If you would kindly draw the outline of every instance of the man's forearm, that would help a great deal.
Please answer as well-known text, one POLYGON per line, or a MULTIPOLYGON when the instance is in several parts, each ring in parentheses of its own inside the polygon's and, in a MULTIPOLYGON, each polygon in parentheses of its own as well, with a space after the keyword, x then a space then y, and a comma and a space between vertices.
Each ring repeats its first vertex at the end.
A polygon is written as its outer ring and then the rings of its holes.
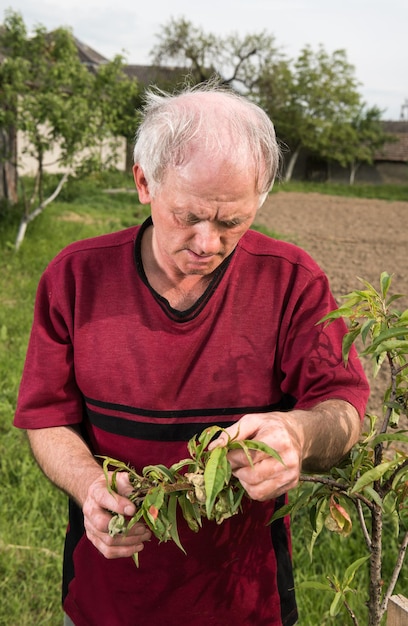
POLYGON ((82 507, 87 495, 90 484, 104 472, 95 459, 84 441, 74 428, 66 426, 41 429, 28 430, 27 433, 33 453, 39 465, 47 477, 57 486, 64 491, 82 507))
POLYGON ((311 410, 306 412, 301 420, 303 433, 303 453, 302 470, 309 472, 323 472, 328 470, 340 460, 358 440, 361 432, 361 421, 357 411, 352 405, 345 401, 339 400, 328 400, 321 403, 311 410))

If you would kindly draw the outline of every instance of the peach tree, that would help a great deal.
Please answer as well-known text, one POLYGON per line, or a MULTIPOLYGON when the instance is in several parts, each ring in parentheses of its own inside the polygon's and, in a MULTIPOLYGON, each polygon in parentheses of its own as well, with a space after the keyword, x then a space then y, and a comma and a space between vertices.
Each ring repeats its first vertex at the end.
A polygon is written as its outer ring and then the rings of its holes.
POLYGON ((303 583, 303 586, 329 592, 332 597, 329 613, 333 618, 345 610, 353 624, 363 623, 369 626, 379 626, 386 612, 389 600, 394 591, 402 569, 408 543, 408 354, 408 310, 398 310, 395 305, 403 297, 399 294, 390 295, 391 276, 385 272, 381 274, 379 291, 362 279, 363 288, 347 294, 343 305, 323 318, 322 323, 331 324, 341 317, 348 322, 348 330, 343 339, 343 358, 346 365, 351 347, 356 342, 361 346, 360 355, 372 361, 374 378, 382 370, 387 382, 378 413, 366 415, 366 428, 358 442, 344 461, 326 476, 302 475, 300 484, 291 497, 291 502, 279 512, 276 517, 288 514, 294 515, 303 507, 308 507, 312 528, 310 552, 323 528, 347 536, 352 532, 354 516, 362 533, 365 548, 364 553, 346 568, 342 577, 328 576, 325 582, 312 581, 303 583), (349 604, 349 596, 354 592, 353 583, 357 569, 369 566, 369 585, 366 598, 358 604, 368 608, 368 619, 357 616, 349 604), (383 565, 389 551, 384 549, 384 532, 390 528, 395 539, 396 557, 392 564, 390 577, 385 581, 383 565))

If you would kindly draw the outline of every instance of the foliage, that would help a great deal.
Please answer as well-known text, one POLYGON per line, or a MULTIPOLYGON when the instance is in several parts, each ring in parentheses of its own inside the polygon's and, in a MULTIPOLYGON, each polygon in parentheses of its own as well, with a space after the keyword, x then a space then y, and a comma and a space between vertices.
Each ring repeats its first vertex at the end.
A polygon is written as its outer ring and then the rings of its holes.
POLYGON ((345 50, 337 50, 330 54, 321 46, 315 51, 308 45, 304 46, 297 59, 288 59, 276 45, 274 36, 265 31, 241 37, 233 33, 226 37, 218 37, 195 26, 184 18, 172 19, 162 26, 151 54, 154 63, 164 64, 169 62, 179 64, 187 69, 194 83, 203 82, 215 75, 224 83, 244 92, 263 107, 274 122, 280 142, 290 148, 291 156, 285 174, 286 180, 290 180, 296 161, 301 150, 306 149, 326 159, 339 162, 342 166, 350 166, 352 180, 359 163, 370 163, 376 150, 383 145, 386 138, 379 123, 380 110, 376 107, 368 108, 362 103, 353 66, 348 62, 345 50))
POLYGON ((276 76, 261 76, 259 101, 274 121, 279 138, 290 148, 291 155, 284 178, 290 180, 297 158, 302 148, 324 157, 329 157, 333 160, 338 160, 348 154, 350 147, 346 141, 340 141, 345 132, 349 128, 360 106, 360 97, 353 67, 348 61, 345 50, 336 50, 330 56, 321 45, 315 52, 310 46, 305 46, 301 51, 299 57, 285 67, 281 80, 277 83, 276 76), (337 144, 338 150, 332 152, 337 144))
MULTIPOLYGON (((146 466, 141 475, 121 461, 105 456, 103 465, 109 491, 116 491, 116 474, 120 471, 127 471, 133 490, 129 498, 136 506, 136 514, 128 521, 120 514, 113 514, 109 527, 111 536, 123 533, 142 519, 161 542, 172 540, 184 551, 179 538, 177 524, 177 511, 179 507, 191 531, 197 532, 201 526, 203 517, 218 524, 238 513, 245 490, 233 474, 227 458, 228 451, 240 448, 245 452, 248 462, 252 465, 251 450, 260 450, 280 460, 279 455, 266 444, 252 440, 240 440, 228 437, 228 443, 222 447, 218 446, 210 451, 206 448, 214 437, 226 431, 217 425, 206 429, 198 436, 193 437, 188 443, 189 458, 180 461, 168 468, 162 465, 146 466), (112 477, 109 471, 111 467, 115 468, 112 477)), ((134 554, 136 562, 138 564, 138 555, 134 554)))
POLYGON ((346 570, 342 579, 328 576, 328 583, 310 582, 309 587, 334 593, 329 613, 336 617, 344 606, 354 624, 358 624, 358 617, 350 607, 347 596, 352 592, 351 584, 358 569, 368 561, 370 574, 367 604, 369 626, 379 626, 401 572, 408 543, 408 459, 406 451, 408 442, 406 418, 408 414, 408 310, 400 312, 393 307, 401 295, 388 295, 392 277, 384 271, 381 275, 379 291, 363 279, 364 289, 351 291, 343 305, 323 318, 322 323, 334 323, 337 318, 349 319, 349 328, 343 339, 343 358, 346 364, 354 342, 360 340, 364 346, 361 354, 371 358, 375 377, 384 365, 388 370, 389 385, 385 393, 380 415, 368 415, 369 427, 342 465, 333 468, 327 477, 303 476, 303 481, 290 505, 278 514, 296 513, 302 507, 308 506, 313 532, 310 551, 324 528, 347 537, 352 532, 351 508, 355 509, 364 539, 367 554, 355 560, 346 570), (388 579, 384 579, 383 563, 384 534, 387 525, 391 525, 398 548, 393 570, 388 579))
POLYGON ((350 168, 350 184, 354 184, 355 174, 362 163, 372 164, 376 153, 383 147, 384 143, 395 140, 392 135, 387 135, 383 130, 380 118, 382 111, 376 106, 368 108, 362 104, 352 118, 344 123, 336 125, 328 134, 328 143, 321 153, 328 161, 337 161, 341 166, 350 168))
POLYGON ((246 35, 242 37, 235 33, 222 37, 207 33, 184 18, 176 19, 172 18, 161 27, 161 32, 157 35, 158 43, 151 51, 152 61, 157 64, 174 63, 187 68, 193 81, 197 83, 205 81, 217 75, 223 84, 237 85, 246 92, 250 89, 260 70, 263 66, 279 55, 273 36, 265 32, 246 35))
POLYGON ((92 73, 81 63, 72 33, 67 29, 59 28, 49 33, 41 26, 37 26, 33 37, 28 37, 22 17, 10 10, 6 15, 5 25, 0 35, 0 47, 5 50, 5 57, 0 66, 1 91, 0 96, 5 112, 0 118, 0 127, 7 125, 23 132, 25 140, 25 152, 35 159, 37 166, 36 185, 29 199, 24 192, 25 208, 16 242, 16 249, 20 246, 25 234, 27 224, 37 217, 56 197, 71 174, 91 163, 93 168, 111 165, 111 161, 101 158, 101 146, 109 142, 108 158, 114 158, 118 135, 129 126, 131 115, 128 104, 136 99, 137 89, 136 83, 125 76, 121 56, 101 66, 98 71, 92 73), (43 186, 45 159, 57 148, 56 165, 63 173, 53 191, 45 200, 43 186))

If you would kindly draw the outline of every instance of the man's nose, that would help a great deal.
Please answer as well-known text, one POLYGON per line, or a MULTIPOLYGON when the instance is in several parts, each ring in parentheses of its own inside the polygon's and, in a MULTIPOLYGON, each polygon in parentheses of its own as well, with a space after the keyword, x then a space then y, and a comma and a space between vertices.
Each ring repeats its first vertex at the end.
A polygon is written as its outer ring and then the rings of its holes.
POLYGON ((201 254, 217 254, 220 250, 220 233, 216 224, 212 222, 204 220, 195 225, 195 240, 197 247, 197 252, 201 254))

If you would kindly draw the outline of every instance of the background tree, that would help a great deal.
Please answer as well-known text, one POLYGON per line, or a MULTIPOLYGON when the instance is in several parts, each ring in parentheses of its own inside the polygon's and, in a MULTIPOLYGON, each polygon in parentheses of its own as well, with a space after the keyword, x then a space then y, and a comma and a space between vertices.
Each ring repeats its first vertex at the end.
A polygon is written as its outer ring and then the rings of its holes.
POLYGON ((304 46, 297 59, 288 59, 276 45, 274 37, 266 32, 239 37, 236 33, 223 38, 205 32, 185 19, 172 19, 163 26, 157 37, 158 43, 151 52, 153 62, 159 65, 170 63, 184 67, 192 80, 197 84, 217 74, 221 81, 246 94, 262 106, 274 122, 278 136, 289 156, 286 160, 285 180, 290 180, 298 157, 302 149, 325 159, 338 162, 345 167, 351 167, 351 181, 360 162, 372 162, 374 153, 384 140, 379 121, 380 112, 377 108, 365 109, 360 96, 353 66, 348 62, 345 50, 337 50, 330 55, 321 45, 315 52, 310 46, 304 46))
MULTIPOLYGON (((28 37, 22 17, 15 13, 9 12, 6 19, 3 39, 7 53, 1 66, 3 83, 2 98, 8 106, 6 114, 0 120, 4 127, 8 126, 23 132, 26 140, 25 151, 36 160, 37 166, 34 191, 30 199, 25 201, 25 208, 16 241, 16 249, 20 246, 25 234, 27 226, 57 196, 69 175, 73 175, 87 163, 91 162, 93 167, 101 166, 101 146, 110 140, 109 153, 113 158, 115 151, 115 139, 129 123, 132 113, 128 104, 135 101, 137 90, 136 82, 127 78, 124 72, 122 57, 117 57, 111 62, 102 65, 95 73, 91 73, 80 61, 74 38, 69 30, 60 28, 48 34, 42 26, 36 27, 33 37, 28 37), (44 159, 54 148, 58 149, 56 166, 62 173, 54 190, 44 199, 44 159)), ((14 155, 10 150, 8 154, 11 159, 14 155)))
POLYGON ((275 45, 275 38, 271 35, 264 32, 246 35, 242 37, 234 33, 226 37, 219 37, 213 34, 206 33, 200 28, 195 27, 191 22, 183 18, 177 20, 173 18, 161 27, 161 32, 157 35, 158 43, 151 51, 152 62, 159 65, 168 64, 175 64, 185 68, 186 72, 195 83, 206 81, 215 75, 219 76, 222 83, 230 85, 246 92, 251 90, 265 64, 270 64, 272 59, 278 58, 280 54, 275 45))
POLYGON ((338 50, 329 55, 321 45, 316 52, 309 46, 305 46, 296 60, 289 63, 284 69, 284 73, 279 81, 272 75, 264 74, 260 83, 259 96, 262 105, 274 121, 278 136, 291 149, 284 180, 290 180, 298 157, 302 148, 321 156, 327 153, 328 145, 336 138, 336 134, 343 132, 345 124, 349 124, 361 106, 360 95, 357 88, 358 84, 354 74, 354 67, 348 62, 345 50, 338 50), (277 93, 279 88, 281 95, 277 93))
POLYGON ((330 161, 336 161, 342 166, 349 169, 349 180, 350 184, 354 184, 355 176, 360 165, 364 163, 372 164, 376 153, 383 147, 385 143, 393 140, 393 137, 384 132, 381 120, 381 110, 376 106, 367 108, 365 105, 362 105, 351 120, 335 127, 333 133, 328 132, 326 147, 322 149, 322 156, 324 156, 330 161))
POLYGON ((22 92, 25 87, 26 69, 24 58, 24 51, 27 35, 24 23, 18 15, 10 13, 6 15, 6 24, 0 27, 0 200, 5 199, 13 204, 17 202, 17 140, 16 136, 17 94, 22 92))

